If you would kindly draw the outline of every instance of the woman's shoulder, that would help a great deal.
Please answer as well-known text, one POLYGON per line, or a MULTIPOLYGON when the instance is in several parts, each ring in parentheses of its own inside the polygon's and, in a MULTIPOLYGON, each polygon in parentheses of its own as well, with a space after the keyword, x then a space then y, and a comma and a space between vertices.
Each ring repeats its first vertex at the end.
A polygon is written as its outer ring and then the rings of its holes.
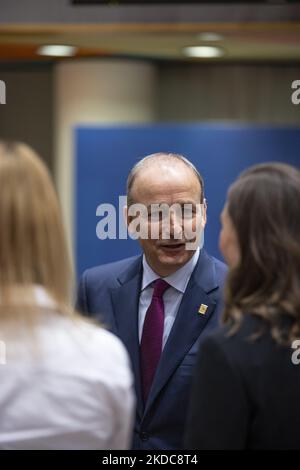
POLYGON ((127 352, 124 345, 118 337, 114 334, 109 331, 103 326, 87 322, 84 320, 77 321, 77 323, 73 323, 74 333, 83 343, 89 350, 97 355, 101 353, 105 352, 105 358, 118 359, 121 361, 127 360, 127 352))
POLYGON ((222 325, 209 336, 215 337, 215 339, 221 342, 224 341, 243 341, 247 340, 254 334, 259 331, 262 333, 262 337, 268 333, 269 329, 267 324, 265 320, 260 317, 256 315, 247 313, 243 315, 240 324, 236 328, 232 323, 227 323, 222 325))
POLYGON ((57 317, 51 319, 51 321, 40 330, 39 341, 42 347, 47 364, 55 365, 56 370, 67 370, 69 374, 81 374, 88 378, 93 379, 105 378, 105 382, 112 382, 116 381, 131 382, 131 377, 130 364, 128 354, 122 342, 113 334, 102 327, 80 318, 57 317))
POLYGON ((242 361, 246 357, 249 359, 255 359, 255 357, 262 359, 263 355, 268 355, 273 349, 279 347, 272 338, 269 325, 261 318, 252 314, 245 314, 240 325, 236 330, 232 328, 232 325, 223 325, 213 332, 207 335, 203 343, 203 347, 211 347, 223 352, 228 358, 242 361))

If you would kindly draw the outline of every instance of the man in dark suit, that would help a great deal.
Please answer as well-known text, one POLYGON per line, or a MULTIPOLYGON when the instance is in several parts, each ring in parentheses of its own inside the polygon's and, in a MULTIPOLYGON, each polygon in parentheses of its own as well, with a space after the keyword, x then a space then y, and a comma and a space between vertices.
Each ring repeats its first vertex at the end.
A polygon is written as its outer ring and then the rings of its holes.
POLYGON ((193 370, 199 344, 207 333, 217 327, 221 309, 222 288, 226 271, 225 265, 207 254, 202 246, 201 237, 206 221, 206 209, 203 180, 194 166, 184 157, 174 154, 154 154, 143 159, 131 170, 127 184, 128 211, 127 216, 129 230, 136 217, 130 209, 137 203, 147 208, 148 217, 141 218, 138 225, 144 224, 148 236, 139 239, 143 255, 87 270, 82 276, 78 293, 78 309, 100 319, 123 341, 131 358, 135 381, 137 408, 133 445, 134 449, 180 449, 183 445, 183 435, 193 370), (161 203, 170 208, 179 207, 183 216, 178 218, 178 212, 170 210, 168 217, 169 225, 165 223, 164 218, 157 208, 161 203), (152 229, 158 230, 158 237, 152 237, 152 229))

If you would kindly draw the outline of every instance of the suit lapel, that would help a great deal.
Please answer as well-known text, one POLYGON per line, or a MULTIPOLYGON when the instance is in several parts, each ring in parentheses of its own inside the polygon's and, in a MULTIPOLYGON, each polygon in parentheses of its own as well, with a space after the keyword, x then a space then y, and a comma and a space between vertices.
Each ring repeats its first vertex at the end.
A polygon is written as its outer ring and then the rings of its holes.
POLYGON ((200 254, 198 262, 190 279, 181 303, 173 326, 166 344, 163 351, 146 406, 145 414, 159 393, 195 342, 201 333, 214 311, 215 303, 208 295, 211 291, 218 287, 215 278, 215 272, 212 259, 202 250, 200 254), (198 311, 201 304, 208 306, 205 314, 200 314, 198 311))
POLYGON ((141 386, 139 349, 138 328, 138 316, 139 298, 142 276, 142 257, 139 257, 134 260, 132 265, 124 272, 120 274, 118 280, 121 285, 111 291, 112 301, 116 323, 117 333, 120 338, 125 345, 131 359, 135 381, 135 385, 137 398, 137 410, 142 416, 143 407, 141 386))

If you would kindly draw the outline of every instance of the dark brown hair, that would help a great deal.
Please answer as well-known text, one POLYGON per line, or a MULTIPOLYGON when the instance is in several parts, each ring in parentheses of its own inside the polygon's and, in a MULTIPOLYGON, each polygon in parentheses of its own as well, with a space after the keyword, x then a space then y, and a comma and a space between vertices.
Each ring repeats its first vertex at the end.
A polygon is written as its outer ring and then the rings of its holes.
POLYGON ((231 332, 235 332, 240 327, 244 314, 250 314, 258 316, 270 327, 272 336, 278 343, 289 343, 300 336, 300 171, 289 165, 277 163, 256 165, 244 172, 230 188, 228 194, 227 206, 228 214, 236 231, 240 250, 240 260, 237 266, 230 270, 225 289, 225 309, 223 317, 223 323, 231 325, 231 332))

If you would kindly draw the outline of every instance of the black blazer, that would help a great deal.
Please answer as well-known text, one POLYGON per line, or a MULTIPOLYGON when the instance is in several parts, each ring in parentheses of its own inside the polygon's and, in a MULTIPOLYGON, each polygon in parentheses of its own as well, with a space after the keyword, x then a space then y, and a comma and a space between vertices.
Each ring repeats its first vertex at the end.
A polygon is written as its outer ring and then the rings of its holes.
POLYGON ((262 337, 254 342, 249 340, 249 335, 265 325, 262 320, 252 315, 246 315, 241 328, 234 336, 228 337, 226 327, 207 336, 200 346, 195 373, 190 410, 186 430, 185 449, 300 449, 300 365, 293 365, 292 354, 296 351, 289 347, 283 347, 274 342, 267 327, 262 337))

